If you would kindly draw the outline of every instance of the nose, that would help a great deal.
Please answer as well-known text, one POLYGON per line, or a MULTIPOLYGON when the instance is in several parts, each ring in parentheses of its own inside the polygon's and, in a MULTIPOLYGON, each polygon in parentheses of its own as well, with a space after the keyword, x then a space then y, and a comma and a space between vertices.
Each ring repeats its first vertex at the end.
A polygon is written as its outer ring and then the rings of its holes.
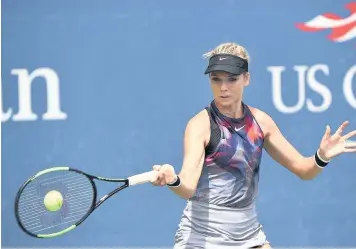
POLYGON ((220 85, 220 89, 223 93, 224 92, 228 90, 228 84, 224 82, 223 81, 220 85))

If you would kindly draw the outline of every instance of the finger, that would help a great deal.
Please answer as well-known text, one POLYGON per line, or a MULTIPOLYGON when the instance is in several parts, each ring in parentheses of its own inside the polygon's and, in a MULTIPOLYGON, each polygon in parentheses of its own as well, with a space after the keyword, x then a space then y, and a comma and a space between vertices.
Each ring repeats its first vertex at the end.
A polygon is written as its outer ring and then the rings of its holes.
POLYGON ((326 138, 330 137, 331 130, 329 124, 328 126, 327 124, 326 129, 323 139, 328 139, 326 138))
POLYGON ((154 165, 153 168, 153 170, 159 171, 160 170, 162 166, 158 165, 154 165))
POLYGON ((173 172, 174 174, 174 167, 172 165, 168 164, 164 164, 163 167, 164 167, 166 171, 173 172))
POLYGON ((168 169, 172 167, 171 165, 167 164, 163 164, 162 166, 163 168, 168 169))
POLYGON ((348 124, 350 122, 346 121, 344 122, 343 122, 337 130, 335 134, 341 136, 344 130, 348 124))
POLYGON ((162 170, 166 169, 167 167, 166 163, 165 165, 164 163, 161 167, 162 170))
POLYGON ((356 130, 352 131, 342 137, 346 140, 356 135, 356 130))
POLYGON ((163 173, 159 172, 157 178, 154 182, 151 183, 156 186, 160 186, 162 181, 164 180, 164 176, 163 173))
POLYGON ((356 148, 347 148, 343 151, 346 152, 350 152, 353 153, 351 152, 356 152, 356 148))
POLYGON ((160 186, 165 186, 166 184, 166 182, 164 178, 162 178, 162 180, 160 182, 160 186))
POLYGON ((356 148, 356 141, 354 141, 348 140, 350 141, 345 141, 345 148, 356 148))
POLYGON ((158 186, 160 185, 160 182, 161 181, 157 180, 151 183, 153 184, 151 185, 158 186))

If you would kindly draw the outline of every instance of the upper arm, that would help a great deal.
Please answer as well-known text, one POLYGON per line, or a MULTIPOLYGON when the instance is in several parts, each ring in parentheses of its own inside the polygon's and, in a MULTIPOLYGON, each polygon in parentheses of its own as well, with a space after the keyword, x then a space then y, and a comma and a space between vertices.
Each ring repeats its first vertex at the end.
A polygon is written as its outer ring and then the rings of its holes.
POLYGON ((259 118, 258 122, 260 123, 263 130, 265 136, 264 143, 264 148, 271 157, 280 164, 282 165, 292 172, 297 175, 301 174, 300 170, 301 170, 298 166, 303 158, 304 158, 295 148, 285 137, 280 130, 277 125, 271 117, 262 111, 257 111, 260 113, 257 115, 259 118))
POLYGON ((205 109, 195 116, 188 122, 185 130, 184 139, 184 152, 182 170, 181 168, 180 176, 184 181, 186 186, 188 186, 195 190, 202 170, 205 156, 205 147, 210 138, 210 126, 209 117, 205 109))

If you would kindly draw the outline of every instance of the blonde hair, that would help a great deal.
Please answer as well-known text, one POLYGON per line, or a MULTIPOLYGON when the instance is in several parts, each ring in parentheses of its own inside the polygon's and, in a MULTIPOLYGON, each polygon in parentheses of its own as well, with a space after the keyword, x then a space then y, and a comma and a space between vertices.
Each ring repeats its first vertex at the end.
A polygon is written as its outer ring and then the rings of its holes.
POLYGON ((203 53, 203 58, 209 58, 217 54, 228 54, 241 57, 241 58, 246 59, 249 63, 250 61, 250 57, 246 49, 242 46, 238 44, 230 42, 231 43, 223 43, 219 45, 212 50, 204 54, 203 53))

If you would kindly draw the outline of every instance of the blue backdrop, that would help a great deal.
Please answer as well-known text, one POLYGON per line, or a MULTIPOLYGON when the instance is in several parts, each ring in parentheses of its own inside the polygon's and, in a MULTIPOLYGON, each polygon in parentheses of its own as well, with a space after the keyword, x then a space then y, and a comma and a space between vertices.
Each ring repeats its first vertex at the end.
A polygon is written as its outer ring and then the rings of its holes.
MULTIPOLYGON (((26 1, 4 0, 2 4, 2 189, 2 241, 4 247, 59 247, 63 246, 172 247, 174 236, 185 202, 165 188, 155 188, 150 185, 140 186, 124 191, 101 206, 81 227, 66 235, 52 240, 33 239, 23 233, 16 224, 13 211, 14 199, 17 189, 29 176, 46 167, 67 165, 93 174, 110 177, 122 177, 150 170, 153 164, 170 163, 180 170, 182 161, 183 133, 187 121, 209 103, 212 97, 207 77, 203 73, 207 64, 201 55, 222 42, 236 42, 246 47, 251 55, 251 85, 246 89, 244 101, 269 113, 292 144, 304 155, 313 155, 328 124, 335 130, 345 119, 351 122, 346 132, 356 128, 356 3, 344 0, 256 1, 214 0, 182 1, 144 0, 114 1, 75 0, 49 1, 40 0, 26 1), (324 15, 324 19, 319 18, 316 24, 326 29, 315 32, 307 32, 297 23, 305 23, 319 15, 324 15)), ((348 154, 336 158, 318 178, 312 181, 302 181, 275 162, 264 152, 261 173, 258 213, 268 238, 275 247, 290 246, 356 246, 356 180, 356 156, 348 154)), ((114 188, 112 184, 99 185, 100 195, 114 188)))

